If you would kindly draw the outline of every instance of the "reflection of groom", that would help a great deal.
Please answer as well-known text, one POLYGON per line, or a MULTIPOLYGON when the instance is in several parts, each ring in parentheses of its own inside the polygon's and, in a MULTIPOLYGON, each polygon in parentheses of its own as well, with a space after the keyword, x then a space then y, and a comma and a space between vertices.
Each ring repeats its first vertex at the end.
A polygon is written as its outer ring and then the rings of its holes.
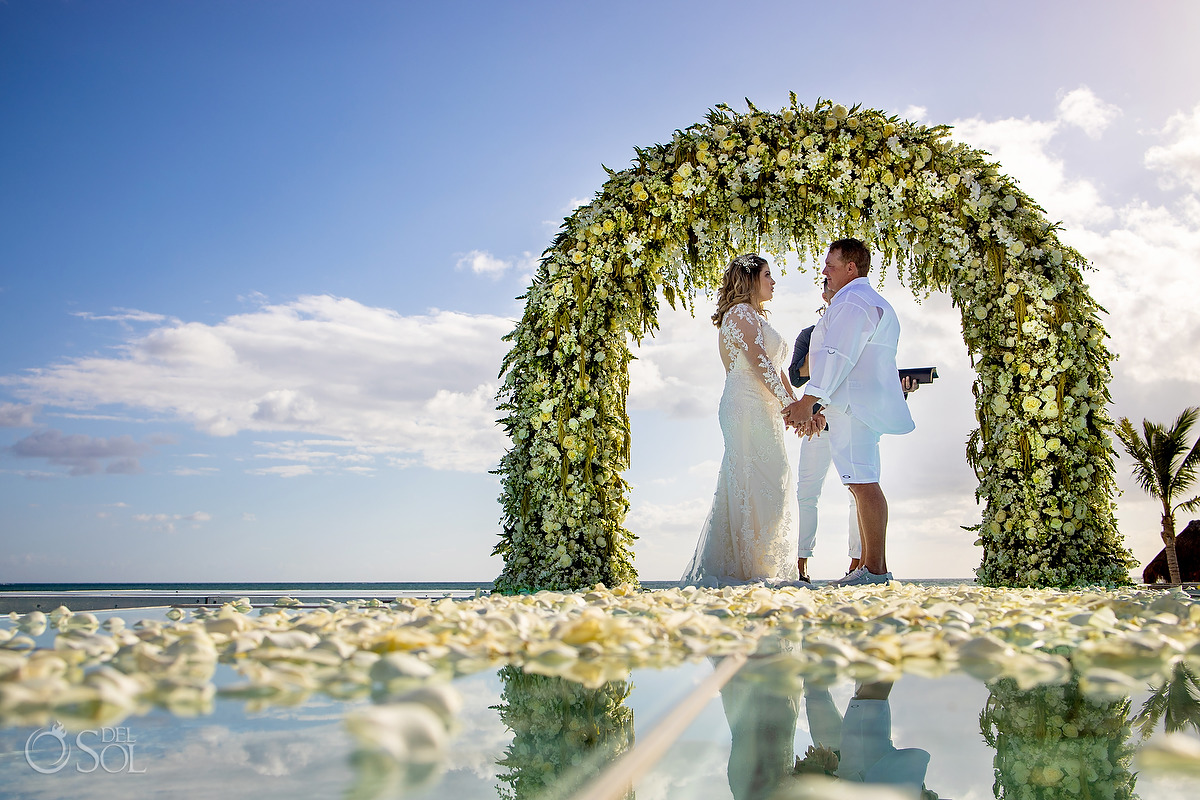
POLYGON ((879 438, 881 434, 904 434, 914 429, 895 366, 900 326, 893 308, 871 287, 867 279, 871 258, 864 244, 856 239, 841 239, 830 245, 823 272, 835 296, 819 322, 821 347, 810 355, 810 376, 804 396, 784 409, 785 420, 804 434, 816 433, 828 422, 832 459, 843 483, 854 493, 863 548, 860 566, 833 584, 852 585, 887 582, 892 577, 887 568, 885 546, 888 508, 880 486, 879 438), (814 418, 813 405, 819 402, 824 407, 814 418))
POLYGON ((823 747, 839 753, 837 776, 843 780, 899 786, 922 791, 930 757, 927 751, 917 748, 896 749, 891 738, 890 682, 859 683, 844 715, 839 713, 828 690, 805 686, 804 697, 809 729, 815 747, 823 747))

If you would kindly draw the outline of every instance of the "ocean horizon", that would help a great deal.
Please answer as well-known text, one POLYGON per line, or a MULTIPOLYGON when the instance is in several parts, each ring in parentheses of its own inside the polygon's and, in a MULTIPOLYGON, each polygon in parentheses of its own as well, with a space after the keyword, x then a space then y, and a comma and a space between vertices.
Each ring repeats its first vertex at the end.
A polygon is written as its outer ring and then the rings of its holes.
MULTIPOLYGON (((375 594, 442 591, 460 592, 478 589, 488 591, 494 588, 494 580, 474 581, 397 581, 393 582, 361 581, 290 582, 286 581, 140 582, 32 582, 12 583, 0 582, 0 592, 134 592, 227 593, 241 591, 256 593, 275 592, 326 592, 375 594)), ((924 578, 920 579, 906 579, 901 582, 932 586, 974 583, 974 578, 924 578)), ((679 585, 677 580, 643 580, 639 584, 646 589, 665 589, 679 585)))

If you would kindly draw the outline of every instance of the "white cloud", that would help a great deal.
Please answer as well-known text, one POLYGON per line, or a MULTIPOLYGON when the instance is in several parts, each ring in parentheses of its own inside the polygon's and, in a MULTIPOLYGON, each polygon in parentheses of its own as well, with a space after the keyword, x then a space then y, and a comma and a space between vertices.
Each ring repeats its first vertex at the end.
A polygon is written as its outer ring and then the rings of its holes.
POLYGON ((1060 129, 1060 122, 1012 118, 992 121, 974 118, 955 121, 953 136, 956 140, 990 152, 1000 164, 1002 172, 1017 180, 1024 191, 1045 208, 1050 220, 1061 220, 1071 227, 1102 224, 1113 219, 1114 211, 1103 202, 1098 188, 1088 179, 1068 179, 1063 160, 1047 151, 1050 141, 1060 129))
POLYGON ((512 270, 520 280, 527 280, 533 275, 539 260, 526 250, 521 257, 515 260, 507 260, 501 259, 485 251, 473 250, 460 257, 456 263, 456 269, 462 270, 467 269, 478 275, 482 275, 497 280, 512 270))
POLYGON ((214 467, 179 467, 171 470, 171 474, 178 476, 202 476, 216 474, 221 470, 214 467))
POLYGON ((916 105, 909 105, 900 115, 902 119, 913 121, 920 121, 926 119, 927 111, 927 107, 916 105))
POLYGON ((1119 107, 1103 102, 1088 86, 1082 86, 1062 95, 1058 107, 1058 117, 1062 122, 1079 127, 1092 139, 1099 139, 1105 128, 1122 113, 1119 107))
POLYGON ((1117 106, 1103 102, 1085 85, 1062 95, 1055 120, 1016 119, 984 120, 978 117, 952 122, 955 140, 989 151, 1000 164, 1003 172, 1018 181, 1023 189, 1045 208, 1051 220, 1061 220, 1069 226, 1093 226, 1110 223, 1115 219, 1115 210, 1105 203, 1097 186, 1086 178, 1067 178, 1065 161, 1048 150, 1051 140, 1067 126, 1080 127, 1089 137, 1098 138, 1105 128, 1122 113, 1117 106))
POLYGON ((477 275, 484 275, 494 279, 498 279, 513 266, 512 262, 500 259, 485 251, 477 250, 472 250, 457 260, 456 269, 469 269, 477 275))
POLYGON ((13 404, 0 404, 0 428, 11 428, 34 427, 33 416, 40 412, 40 407, 36 406, 13 404))
POLYGON ((70 313, 75 316, 94 321, 115 321, 124 323, 133 322, 161 322, 167 320, 165 315, 133 309, 114 308, 112 314, 103 315, 84 311, 70 313))
POLYGON ((197 511, 188 514, 146 513, 133 514, 131 518, 136 522, 152 525, 152 529, 157 532, 176 533, 176 522, 191 522, 193 530, 201 527, 199 523, 211 521, 213 516, 207 512, 197 511))
MULTIPOLYGON (((425 315, 406 316, 351 300, 322 295, 302 297, 291 303, 263 306, 213 324, 172 321, 141 336, 130 336, 114 355, 77 358, 0 379, 24 400, 80 410, 115 404, 181 420, 210 435, 227 436, 243 431, 295 432, 342 441, 369 455, 406 454, 435 469, 482 471, 493 467, 506 443, 495 422, 496 375, 507 345, 501 340, 515 325, 503 317, 434 310, 425 315)), ((302 473, 290 467, 254 471, 291 476, 302 473)))
POLYGON ((92 475, 102 472, 110 474, 135 474, 142 471, 139 458, 153 450, 150 444, 136 441, 127 435, 107 439, 80 434, 66 435, 55 429, 46 429, 26 436, 5 449, 16 457, 45 459, 50 464, 69 467, 69 475, 74 476, 92 475))
POLYGON ((1200 106, 1196 106, 1190 113, 1180 112, 1169 118, 1163 130, 1164 135, 1171 137, 1167 145, 1151 147, 1145 155, 1145 163, 1148 168, 1163 172, 1160 181, 1165 188, 1173 188, 1180 183, 1194 191, 1200 191, 1200 106))
POLYGON ((287 478, 297 477, 307 475, 314 474, 314 469, 307 465, 282 465, 277 466, 250 470, 246 471, 250 474, 261 475, 270 475, 287 478))

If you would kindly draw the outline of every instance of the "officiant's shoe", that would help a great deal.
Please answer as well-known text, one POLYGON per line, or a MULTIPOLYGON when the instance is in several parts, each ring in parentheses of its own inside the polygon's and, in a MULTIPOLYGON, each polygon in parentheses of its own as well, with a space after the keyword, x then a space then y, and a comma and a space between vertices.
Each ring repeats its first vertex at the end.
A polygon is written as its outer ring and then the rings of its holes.
POLYGON ((872 573, 865 567, 860 566, 846 575, 842 578, 830 582, 828 585, 838 587, 877 584, 885 584, 894 579, 891 571, 881 574, 872 573))

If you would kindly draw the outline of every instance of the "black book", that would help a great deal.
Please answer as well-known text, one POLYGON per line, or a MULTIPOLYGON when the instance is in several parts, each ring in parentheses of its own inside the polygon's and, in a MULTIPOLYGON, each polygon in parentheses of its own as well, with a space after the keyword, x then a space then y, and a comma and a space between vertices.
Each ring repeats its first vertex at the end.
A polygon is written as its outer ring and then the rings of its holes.
POLYGON ((931 384, 938 376, 936 367, 924 367, 920 368, 914 368, 898 369, 899 376, 902 381, 906 378, 912 378, 916 380, 918 384, 931 384))

